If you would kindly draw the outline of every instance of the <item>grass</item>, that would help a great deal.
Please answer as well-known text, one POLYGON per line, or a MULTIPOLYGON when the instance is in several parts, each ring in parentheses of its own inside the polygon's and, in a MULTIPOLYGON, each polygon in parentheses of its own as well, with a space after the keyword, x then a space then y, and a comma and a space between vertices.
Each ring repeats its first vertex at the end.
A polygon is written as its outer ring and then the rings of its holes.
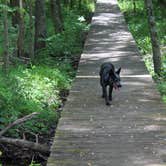
POLYGON ((165 78, 166 72, 166 22, 166 13, 164 9, 156 1, 154 5, 154 11, 156 19, 156 24, 158 32, 158 35, 160 43, 162 56, 162 60, 163 68, 161 73, 162 77, 155 79, 156 77, 154 72, 152 56, 152 51, 151 42, 150 38, 148 25, 147 20, 147 16, 146 11, 144 7, 144 1, 136 1, 136 12, 134 12, 133 5, 132 1, 128 0, 119 0, 119 5, 122 12, 124 13, 126 21, 128 25, 129 29, 133 36, 135 40, 145 62, 147 68, 151 75, 153 76, 157 83, 157 86, 161 94, 164 101, 166 102, 166 76, 165 78))
POLYGON ((34 112, 39 112, 41 113, 38 118, 38 124, 33 120, 27 122, 20 126, 13 129, 9 130, 8 135, 14 137, 22 137, 22 132, 24 131, 44 134, 48 133, 49 129, 54 123, 58 121, 58 114, 56 111, 59 106, 60 106, 61 102, 59 95, 60 91, 64 89, 69 89, 71 81, 70 73, 68 73, 68 68, 64 68, 60 65, 56 67, 49 67, 45 65, 41 66, 33 66, 29 68, 20 65, 11 69, 7 78, 3 73, 0 73, 0 103, 1 101, 0 110, 0 128, 2 129, 8 124, 21 117, 34 112))

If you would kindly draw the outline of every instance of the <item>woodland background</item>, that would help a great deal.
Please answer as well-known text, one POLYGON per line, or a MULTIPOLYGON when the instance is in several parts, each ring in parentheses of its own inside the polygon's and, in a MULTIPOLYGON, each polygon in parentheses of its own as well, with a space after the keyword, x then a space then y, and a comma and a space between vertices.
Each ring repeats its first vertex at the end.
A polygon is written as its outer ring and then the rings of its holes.
MULTIPOLYGON (((4 0, 0 0, 0 69, 0 158, 1 160, 0 165, 29 165, 34 166, 45 165, 49 153, 49 149, 60 115, 62 109, 70 88, 73 79, 74 79, 79 60, 90 25, 91 18, 95 9, 95 0, 4 0)), ((166 101, 166 9, 166 0, 119 0, 119 5, 125 16, 128 26, 136 41, 148 69, 152 75, 162 96, 164 101, 166 101)))

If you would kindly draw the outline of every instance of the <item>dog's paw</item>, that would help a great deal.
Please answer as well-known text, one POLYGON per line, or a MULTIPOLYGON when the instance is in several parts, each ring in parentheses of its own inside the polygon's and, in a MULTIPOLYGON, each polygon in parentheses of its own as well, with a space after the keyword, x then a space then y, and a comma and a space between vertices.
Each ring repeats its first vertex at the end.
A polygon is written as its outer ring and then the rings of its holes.
POLYGON ((112 104, 110 102, 106 102, 107 107, 108 106, 112 104))
POLYGON ((112 101, 112 97, 109 97, 109 100, 112 101))

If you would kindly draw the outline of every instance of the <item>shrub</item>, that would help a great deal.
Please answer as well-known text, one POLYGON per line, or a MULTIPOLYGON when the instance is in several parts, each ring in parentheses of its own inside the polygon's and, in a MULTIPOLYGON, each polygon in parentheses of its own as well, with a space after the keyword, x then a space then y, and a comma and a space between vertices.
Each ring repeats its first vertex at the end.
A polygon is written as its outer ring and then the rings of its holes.
POLYGON ((79 53, 81 52, 84 38, 84 31, 85 33, 88 29, 88 27, 84 19, 80 19, 80 16, 74 12, 75 11, 65 9, 64 14, 64 28, 65 30, 60 34, 51 35, 51 36, 46 39, 47 45, 46 50, 45 48, 46 54, 51 55, 57 58, 61 58, 62 56, 66 57, 66 58, 79 53))

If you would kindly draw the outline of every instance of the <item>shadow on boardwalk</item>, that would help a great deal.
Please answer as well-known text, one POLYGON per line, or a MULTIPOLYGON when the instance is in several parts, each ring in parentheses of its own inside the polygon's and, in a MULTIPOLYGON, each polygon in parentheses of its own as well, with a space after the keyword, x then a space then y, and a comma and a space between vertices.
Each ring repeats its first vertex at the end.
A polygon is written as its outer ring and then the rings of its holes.
POLYGON ((165 166, 166 156, 166 107, 162 102, 151 77, 148 73, 140 57, 134 40, 132 36, 129 32, 125 23, 124 18, 117 5, 116 0, 98 0, 95 14, 93 18, 91 27, 80 62, 78 72, 63 112, 55 136, 47 166, 134 166, 165 166), (123 88, 119 91, 115 91, 113 95, 113 101, 111 107, 105 106, 104 101, 101 97, 101 89, 99 83, 99 70, 101 63, 109 61, 113 62, 116 67, 122 66, 122 74, 123 88))

